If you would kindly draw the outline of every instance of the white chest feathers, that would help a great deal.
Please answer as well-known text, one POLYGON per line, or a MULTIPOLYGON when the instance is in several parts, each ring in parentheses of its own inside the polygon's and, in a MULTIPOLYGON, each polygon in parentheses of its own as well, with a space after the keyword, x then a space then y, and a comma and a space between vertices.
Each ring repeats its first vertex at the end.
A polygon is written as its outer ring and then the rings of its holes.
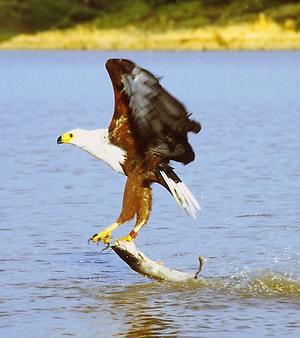
POLYGON ((126 152, 122 149, 116 146, 109 142, 108 135, 108 130, 106 129, 86 130, 78 129, 74 131, 75 137, 72 143, 76 146, 86 151, 96 158, 103 161, 116 171, 122 174, 124 174, 121 164, 123 164, 126 158, 126 152))

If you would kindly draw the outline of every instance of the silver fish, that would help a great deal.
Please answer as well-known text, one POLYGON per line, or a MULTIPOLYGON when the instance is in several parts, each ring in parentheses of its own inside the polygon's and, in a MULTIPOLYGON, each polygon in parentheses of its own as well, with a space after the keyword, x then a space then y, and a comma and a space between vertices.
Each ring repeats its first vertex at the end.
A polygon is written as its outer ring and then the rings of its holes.
POLYGON ((135 271, 145 276, 158 280, 162 280, 174 282, 181 282, 186 281, 193 280, 197 279, 199 273, 201 272, 204 262, 203 258, 199 256, 199 267, 196 273, 188 273, 173 269, 167 267, 158 262, 156 262, 148 258, 145 254, 138 250, 134 242, 131 242, 116 240, 111 247, 119 257, 131 267, 135 271))

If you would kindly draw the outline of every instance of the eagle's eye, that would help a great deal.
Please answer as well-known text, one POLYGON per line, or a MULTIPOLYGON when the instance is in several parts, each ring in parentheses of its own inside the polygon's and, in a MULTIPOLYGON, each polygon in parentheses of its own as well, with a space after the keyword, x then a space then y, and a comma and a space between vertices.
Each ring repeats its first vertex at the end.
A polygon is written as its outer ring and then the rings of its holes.
POLYGON ((73 134, 71 132, 69 136, 71 137, 69 138, 73 138, 73 134))

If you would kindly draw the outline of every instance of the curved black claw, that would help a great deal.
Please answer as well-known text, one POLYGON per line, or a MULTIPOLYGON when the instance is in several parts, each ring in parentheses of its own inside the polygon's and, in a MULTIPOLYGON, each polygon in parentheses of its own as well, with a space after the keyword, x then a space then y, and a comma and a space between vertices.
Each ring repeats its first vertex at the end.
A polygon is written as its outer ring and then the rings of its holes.
POLYGON ((100 252, 99 254, 101 255, 102 253, 110 248, 110 244, 108 243, 100 252))
MULTIPOLYGON (((90 238, 89 237, 88 244, 89 245, 92 240, 93 242, 93 240, 98 234, 97 233, 95 234, 90 238)), ((98 245, 98 240, 97 243, 98 245)))

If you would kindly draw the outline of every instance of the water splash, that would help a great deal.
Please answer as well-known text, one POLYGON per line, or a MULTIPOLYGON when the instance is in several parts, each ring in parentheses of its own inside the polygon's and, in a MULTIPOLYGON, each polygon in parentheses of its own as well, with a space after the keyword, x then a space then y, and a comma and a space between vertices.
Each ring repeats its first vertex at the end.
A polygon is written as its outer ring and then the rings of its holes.
POLYGON ((227 277, 222 277, 202 278, 194 282, 194 287, 206 288, 237 295, 241 297, 300 297, 300 279, 288 274, 281 273, 268 270, 261 270, 261 271, 241 273, 227 277))
POLYGON ((300 298, 300 279, 289 275, 271 271, 269 270, 265 270, 252 273, 247 273, 244 277, 240 276, 234 277, 231 278, 231 282, 226 282, 228 288, 234 290, 242 296, 249 297, 266 297, 295 296, 300 298))
POLYGON ((156 282, 145 283, 128 286, 121 292, 141 292, 145 293, 157 291, 162 293, 169 292, 179 292, 192 291, 197 292, 203 290, 217 292, 221 294, 225 293, 239 297, 268 297, 272 298, 277 297, 287 297, 300 298, 300 279, 288 274, 281 273, 268 270, 261 270, 254 272, 245 272, 230 276, 214 277, 200 277, 199 279, 182 283, 156 282))

